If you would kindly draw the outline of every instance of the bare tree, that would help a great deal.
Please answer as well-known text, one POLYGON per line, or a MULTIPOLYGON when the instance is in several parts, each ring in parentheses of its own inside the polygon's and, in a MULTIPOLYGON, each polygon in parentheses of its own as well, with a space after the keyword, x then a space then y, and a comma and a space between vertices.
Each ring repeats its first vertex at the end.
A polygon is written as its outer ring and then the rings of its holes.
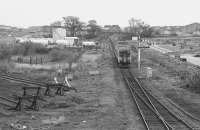
POLYGON ((50 24, 52 26, 61 26, 61 21, 56 21, 50 24))
POLYGON ((131 18, 129 21, 129 30, 131 34, 132 32, 132 35, 144 37, 144 36, 148 36, 151 35, 152 31, 153 31, 151 27, 143 22, 141 19, 137 19, 131 18))
POLYGON ((77 36, 80 31, 81 31, 84 24, 84 23, 80 21, 78 17, 72 16, 66 16, 68 17, 63 17, 65 23, 64 24, 64 25, 66 29, 66 33, 68 33, 68 30, 70 32, 70 36, 77 36))
POLYGON ((101 30, 99 24, 98 26, 96 20, 89 20, 88 23, 87 27, 87 31, 88 35, 87 33, 88 37, 89 38, 93 38, 97 36, 100 31, 101 30))

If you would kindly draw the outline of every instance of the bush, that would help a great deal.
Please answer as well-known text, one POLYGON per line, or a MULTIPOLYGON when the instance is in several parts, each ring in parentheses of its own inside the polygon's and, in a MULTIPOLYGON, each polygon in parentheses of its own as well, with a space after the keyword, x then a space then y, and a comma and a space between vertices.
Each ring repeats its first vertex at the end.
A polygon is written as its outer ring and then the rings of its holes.
POLYGON ((41 44, 25 43, 22 44, 0 44, 0 60, 9 59, 10 59, 12 55, 21 55, 26 56, 32 54, 47 54, 49 51, 50 50, 41 44))
POLYGON ((49 52, 49 48, 48 50, 44 45, 35 43, 28 42, 24 43, 15 45, 15 47, 13 51, 14 56, 15 55, 18 54, 26 56, 26 55, 35 54, 45 54, 49 52))
POLYGON ((200 92, 200 85, 199 87, 200 83, 200 73, 198 73, 200 72, 196 73, 190 76, 187 81, 187 87, 188 87, 195 90, 196 92, 200 92))
POLYGON ((66 51, 58 49, 54 49, 50 52, 51 60, 51 61, 56 62, 54 61, 59 61, 63 60, 67 59, 65 60, 71 61, 69 60, 73 58, 73 54, 72 51, 66 51))
POLYGON ((54 49, 50 52, 51 60, 51 61, 55 62, 53 61, 58 61, 64 59, 65 55, 58 50, 54 49))
POLYGON ((6 72, 14 68, 14 65, 8 61, 7 60, 3 60, 3 62, 0 62, 0 71, 5 72, 6 72))
POLYGON ((0 60, 9 59, 11 56, 13 48, 11 45, 7 44, 2 44, 0 47, 0 60))

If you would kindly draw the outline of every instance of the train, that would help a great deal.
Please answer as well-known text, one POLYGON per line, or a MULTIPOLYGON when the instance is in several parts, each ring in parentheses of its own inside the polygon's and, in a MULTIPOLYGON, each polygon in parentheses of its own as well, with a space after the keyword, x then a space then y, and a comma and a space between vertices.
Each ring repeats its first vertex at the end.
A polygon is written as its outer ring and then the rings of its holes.
POLYGON ((131 56, 131 48, 128 42, 126 41, 117 41, 117 42, 114 46, 114 50, 115 56, 117 60, 118 65, 121 67, 129 67, 130 63, 131 65, 131 59, 132 61, 131 56))

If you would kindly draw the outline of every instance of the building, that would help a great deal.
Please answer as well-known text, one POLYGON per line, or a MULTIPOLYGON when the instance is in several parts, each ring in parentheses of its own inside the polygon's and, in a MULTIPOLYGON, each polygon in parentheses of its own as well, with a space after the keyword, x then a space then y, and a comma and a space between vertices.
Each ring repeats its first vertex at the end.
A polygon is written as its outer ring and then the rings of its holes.
POLYGON ((58 40, 64 40, 64 39, 66 36, 66 30, 63 28, 53 28, 52 31, 53 40, 55 41, 58 40))

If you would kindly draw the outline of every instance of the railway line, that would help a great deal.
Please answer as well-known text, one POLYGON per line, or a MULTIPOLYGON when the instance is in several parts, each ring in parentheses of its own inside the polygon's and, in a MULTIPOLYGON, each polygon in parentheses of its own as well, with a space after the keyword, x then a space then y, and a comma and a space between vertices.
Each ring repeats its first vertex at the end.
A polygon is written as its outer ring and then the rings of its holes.
POLYGON ((132 96, 135 102, 141 116, 145 127, 148 130, 161 130, 161 129, 165 130, 169 130, 169 128, 162 118, 159 116, 160 115, 153 110, 151 106, 142 99, 140 95, 136 94, 132 87, 132 86, 126 77, 124 77, 125 80, 129 90, 130 90, 132 96))
POLYGON ((28 79, 17 77, 17 75, 9 74, 8 73, 4 74, 2 74, 4 73, 0 74, 0 78, 6 80, 11 80, 22 83, 30 85, 34 85, 41 86, 45 87, 47 83, 43 82, 40 82, 28 79))
MULTIPOLYGON (((191 124, 188 124, 185 120, 181 118, 176 115, 163 104, 150 93, 144 88, 143 88, 139 82, 134 76, 131 72, 131 70, 127 68, 119 68, 121 72, 123 78, 127 86, 130 91, 132 97, 137 107, 143 121, 143 123, 146 129, 149 130, 195 130, 191 124)), ((110 47, 112 53, 114 48, 114 46, 113 48, 112 41, 111 40, 111 45, 110 47)), ((116 61, 116 57, 113 52, 113 58, 114 56, 115 60, 116 61)), ((116 62, 115 62, 113 63, 116 64, 116 62)))
POLYGON ((193 121, 191 122, 196 122, 198 125, 200 121, 200 119, 190 113, 186 111, 182 108, 169 99, 167 99, 170 104, 178 110, 179 110, 179 113, 182 114, 188 118, 189 119, 193 121))
POLYGON ((129 70, 126 70, 122 69, 121 72, 126 83, 131 92, 132 96, 136 102, 136 103, 141 114, 144 122, 148 125, 147 129, 150 130, 161 129, 158 127, 163 126, 162 130, 163 129, 170 130, 193 130, 194 128, 187 123, 182 119, 177 116, 166 107, 152 95, 140 85, 139 81, 135 78, 129 70), (156 115, 158 119, 157 120, 153 120, 155 119, 155 115, 156 115), (153 111, 150 114, 149 110, 153 111))
MULTIPOLYGON (((24 84, 29 86, 27 87, 31 87, 31 85, 38 86, 40 86, 42 88, 46 88, 45 85, 45 83, 42 83, 28 79, 22 78, 18 75, 15 75, 7 73, 1 73, 0 75, 0 79, 12 81, 18 82, 24 84)), ((10 110, 18 110, 18 107, 20 111, 21 110, 21 106, 22 98, 24 98, 23 96, 19 96, 15 97, 17 99, 13 99, 13 96, 12 98, 7 95, 8 96, 0 96, 0 105, 3 106, 7 107, 9 111, 10 110)), ((27 98, 29 101, 27 102, 31 102, 33 101, 27 98)), ((26 102, 25 104, 27 104, 26 102)), ((24 101, 23 102, 24 104, 24 101)))
POLYGON ((17 104, 17 102, 6 97, 0 96, 0 105, 2 105, 8 107, 14 107, 12 106, 17 104))

